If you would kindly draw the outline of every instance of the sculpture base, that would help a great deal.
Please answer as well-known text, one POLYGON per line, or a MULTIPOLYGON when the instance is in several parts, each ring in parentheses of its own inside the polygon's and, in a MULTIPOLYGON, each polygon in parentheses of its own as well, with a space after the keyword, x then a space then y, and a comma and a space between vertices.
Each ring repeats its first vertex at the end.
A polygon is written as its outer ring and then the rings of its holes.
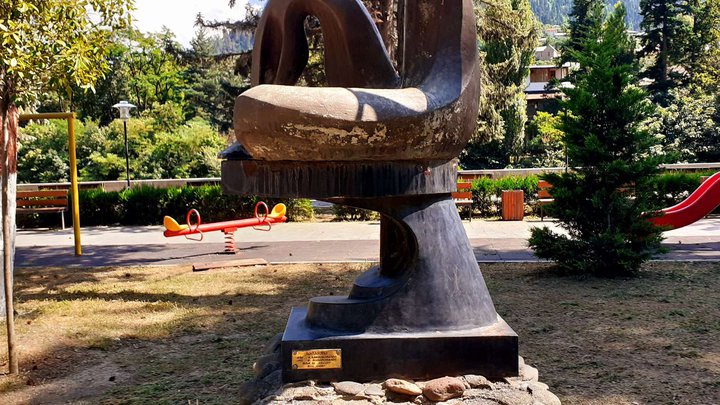
POLYGON ((305 380, 334 381, 350 380, 357 381, 383 380, 392 377, 421 380, 450 375, 477 374, 491 378, 518 376, 518 336, 499 316, 496 323, 487 327, 467 330, 412 333, 368 333, 344 335, 309 327, 306 321, 307 308, 303 307, 293 307, 281 344, 281 361, 283 382, 292 382, 305 380), (329 361, 309 362, 298 365, 298 356, 293 357, 293 352, 315 350, 322 356, 325 351, 334 351, 340 349, 339 355, 333 353, 329 361))

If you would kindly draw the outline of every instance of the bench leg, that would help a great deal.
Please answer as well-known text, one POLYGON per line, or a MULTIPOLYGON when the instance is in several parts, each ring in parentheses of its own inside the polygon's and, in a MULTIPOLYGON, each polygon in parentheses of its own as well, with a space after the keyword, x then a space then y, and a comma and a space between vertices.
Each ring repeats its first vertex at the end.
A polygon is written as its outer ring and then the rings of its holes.
POLYGON ((60 212, 61 220, 61 229, 64 230, 65 228, 64 212, 60 212))

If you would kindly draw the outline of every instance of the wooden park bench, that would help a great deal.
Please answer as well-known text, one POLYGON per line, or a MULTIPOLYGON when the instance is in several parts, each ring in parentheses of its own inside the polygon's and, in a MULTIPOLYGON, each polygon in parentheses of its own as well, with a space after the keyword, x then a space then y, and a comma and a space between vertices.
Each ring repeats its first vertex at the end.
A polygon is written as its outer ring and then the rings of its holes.
POLYGON ((552 203, 554 200, 550 193, 550 189, 552 188, 552 184, 544 180, 539 180, 538 183, 537 200, 537 204, 540 208, 540 212, 541 220, 544 221, 544 206, 552 203))
POLYGON ((64 213, 68 208, 68 189, 56 189, 54 190, 20 191, 16 192, 17 214, 48 213, 60 213, 62 229, 65 229, 64 213))
POLYGON ((458 182, 457 185, 457 191, 452 193, 452 197, 458 207, 462 210, 467 212, 469 220, 472 221, 472 204, 473 202, 471 189, 472 185, 470 182, 458 182))

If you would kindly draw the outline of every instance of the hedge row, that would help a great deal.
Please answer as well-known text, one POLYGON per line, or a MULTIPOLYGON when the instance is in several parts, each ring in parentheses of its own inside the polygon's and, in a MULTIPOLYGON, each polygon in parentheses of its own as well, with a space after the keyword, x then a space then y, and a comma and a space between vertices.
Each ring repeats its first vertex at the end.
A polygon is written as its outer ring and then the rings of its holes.
MULTIPOLYGON (((486 217, 498 216, 501 211, 501 202, 500 197, 503 190, 523 190, 527 206, 533 211, 539 207, 535 203, 537 196, 537 189, 539 177, 535 175, 528 176, 513 176, 496 179, 486 178, 487 177, 476 179, 472 182, 473 206, 474 213, 486 217)), ((711 175, 705 172, 697 173, 668 172, 661 174, 654 178, 652 182, 655 188, 653 204, 660 208, 668 207, 678 203, 689 196, 694 190, 698 188, 702 181, 701 177, 711 175)))
MULTIPOLYGON (((169 215, 184 224, 187 211, 194 208, 199 211, 205 223, 253 217, 255 204, 259 201, 265 201, 270 209, 277 203, 284 203, 287 207, 287 216, 290 221, 310 220, 314 215, 310 199, 263 199, 252 196, 240 196, 223 194, 220 185, 205 185, 207 186, 191 187, 155 188, 146 186, 136 187, 117 192, 109 192, 98 189, 79 191, 81 226, 120 225, 161 225, 164 216, 169 215)), ((20 226, 58 226, 59 219, 54 215, 34 215, 18 218, 20 226)))
MULTIPOLYGON (((166 214, 183 223, 188 210, 195 208, 200 212, 204 223, 252 217, 255 205, 261 199, 257 197, 229 195, 223 194, 219 185, 210 185, 197 187, 152 188, 147 186, 130 188, 119 192, 108 192, 98 189, 80 191, 80 213, 82 226, 117 225, 159 225, 166 214)), ((503 190, 523 190, 527 206, 532 210, 537 208, 536 200, 539 176, 531 175, 523 177, 506 177, 498 179, 480 178, 472 181, 473 207, 475 214, 486 217, 498 216, 501 211, 501 194, 503 190)), ((710 173, 667 173, 657 176, 653 181, 656 187, 654 204, 658 207, 668 207, 682 201, 701 184, 701 177, 710 173)), ((287 204, 289 221, 300 221, 312 219, 313 213, 311 202, 306 199, 263 199, 271 209, 274 204, 281 202, 287 204)), ((56 227, 60 224, 57 215, 40 215, 18 216, 18 224, 22 227, 56 227)), ((337 220, 376 220, 378 216, 371 212, 350 207, 336 206, 334 212, 337 220)), ((66 223, 71 223, 67 214, 66 223)))

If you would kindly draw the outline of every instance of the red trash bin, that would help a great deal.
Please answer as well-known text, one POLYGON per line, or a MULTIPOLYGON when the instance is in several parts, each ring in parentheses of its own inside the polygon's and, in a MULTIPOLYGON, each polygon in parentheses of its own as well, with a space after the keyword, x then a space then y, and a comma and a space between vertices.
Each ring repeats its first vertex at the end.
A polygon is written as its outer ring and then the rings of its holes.
POLYGON ((524 217, 524 194, 523 190, 503 190, 501 195, 502 201, 502 219, 508 221, 521 221, 524 217))

